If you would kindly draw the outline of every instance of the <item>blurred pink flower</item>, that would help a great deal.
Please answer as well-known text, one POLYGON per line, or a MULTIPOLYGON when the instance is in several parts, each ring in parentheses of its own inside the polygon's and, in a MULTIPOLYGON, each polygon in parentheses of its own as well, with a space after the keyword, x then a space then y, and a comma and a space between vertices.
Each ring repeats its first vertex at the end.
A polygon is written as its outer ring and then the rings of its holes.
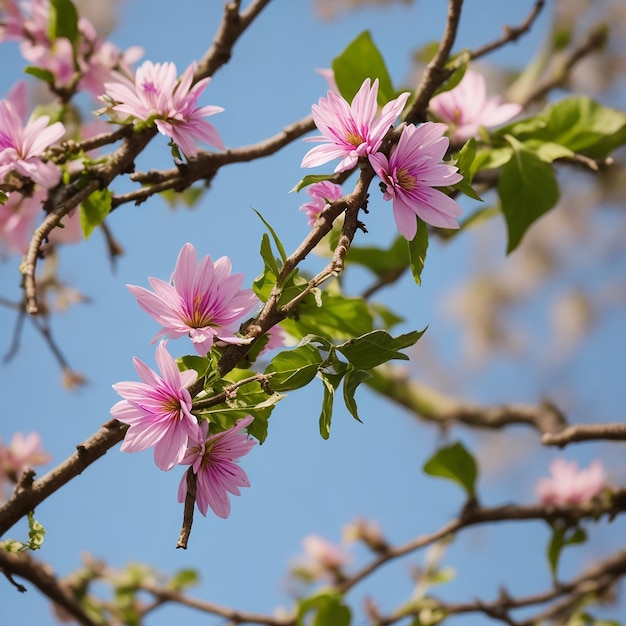
POLYGON ((81 17, 78 24, 79 30, 82 36, 79 47, 78 62, 82 74, 78 88, 87 90, 96 98, 102 95, 105 91, 104 87, 105 83, 115 80, 114 70, 119 70, 130 73, 130 66, 138 60, 144 53, 144 48, 137 46, 132 46, 123 52, 111 42, 103 40, 98 37, 94 27, 88 19, 81 17))
POLYGON ((384 183, 384 200, 393 200, 393 212, 398 230, 408 240, 412 240, 415 236, 417 228, 417 217, 434 226, 448 228, 459 228, 455 218, 462 213, 461 207, 451 198, 435 188, 452 185, 460 181, 462 177, 455 166, 441 163, 450 142, 445 135, 446 125, 427 122, 417 127, 412 125, 406 126, 403 130, 398 143, 392 150, 389 158, 380 152, 369 156, 373 167, 384 183))
POLYGON ((52 74, 55 87, 68 87, 73 84, 75 74, 74 51, 72 44, 66 37, 58 37, 51 41, 46 41, 42 43, 35 43, 25 38, 20 44, 20 51, 23 57, 33 65, 42 70, 46 70, 52 74))
POLYGON ((307 186, 306 193, 313 199, 302 205, 299 209, 304 212, 308 218, 308 226, 314 226, 318 216, 328 205, 328 201, 336 200, 342 197, 343 193, 340 186, 329 181, 323 181, 307 186))
MULTIPOLYGON (((206 420, 201 423, 201 437, 190 445, 181 463, 193 466, 187 471, 192 471, 197 475, 196 502, 201 513, 206 516, 209 506, 220 518, 227 518, 230 513, 230 502, 228 494, 240 495, 239 487, 249 487, 250 483, 245 472, 235 463, 238 459, 250 452, 256 442, 248 437, 245 428, 252 423, 254 417, 249 416, 239 420, 233 428, 212 435, 208 434, 210 424, 206 420)), ((180 483, 178 493, 178 502, 184 502, 187 494, 187 475, 185 472, 180 483)))
POLYGON ((37 219, 42 213, 42 203, 47 199, 47 191, 36 187, 31 196, 24 196, 17 192, 10 193, 9 198, 5 204, 0 206, 0 254, 19 254, 24 255, 27 251, 36 226, 37 219))
POLYGON ((199 263, 196 250, 190 242, 182 247, 170 284, 153 276, 148 279, 154 292, 135 285, 126 285, 132 294, 136 296, 140 307, 163 326, 152 341, 164 336, 175 338, 189 335, 198 354, 204 356, 210 351, 215 339, 228 343, 240 343, 246 341, 234 335, 240 319, 259 302, 251 289, 240 290, 244 274, 230 275, 232 267, 228 257, 221 257, 214 263, 207 254, 199 263))
POLYGON ((523 108, 518 104, 502 103, 502 98, 498 97, 487 100, 485 80, 482 75, 468 69, 462 79, 457 86, 432 98, 429 105, 432 112, 437 118, 449 126, 451 140, 455 143, 463 143, 472 137, 479 137, 479 127, 490 128, 505 123, 520 113, 523 108))
POLYGON ((340 547, 315 534, 311 534, 305 537, 302 542, 304 550, 304 557, 294 564, 291 571, 296 575, 308 581, 329 579, 334 580, 342 578, 342 569, 352 561, 352 556, 340 547))
POLYGON ((13 482, 17 482, 25 469, 49 463, 52 459, 51 455, 42 450, 42 444, 40 435, 36 431, 25 436, 20 432, 16 432, 13 436, 10 444, 5 448, 0 437, 0 480, 4 475, 13 482))
POLYGON ((209 83, 211 78, 204 78, 192 86, 196 64, 192 63, 178 80, 176 66, 172 63, 154 63, 146 61, 138 68, 133 82, 117 72, 115 81, 105 83, 105 93, 113 103, 112 111, 136 118, 150 124, 154 123, 162 134, 171 138, 180 148, 185 155, 193 157, 197 154, 196 141, 199 140, 223 150, 224 145, 215 127, 202 118, 224 111, 222 107, 212 106, 197 107, 197 100, 209 83))
POLYGON ((409 93, 404 93, 384 106, 380 115, 376 118, 377 108, 378 79, 371 84, 369 77, 364 82, 351 104, 332 91, 327 92, 327 98, 320 98, 319 103, 312 106, 313 119, 322 136, 306 138, 304 141, 324 143, 309 150, 302 160, 301 167, 316 167, 336 158, 342 159, 335 169, 335 173, 354 167, 360 157, 366 157, 378 150, 385 135, 404 107, 409 93))
POLYGON ((183 460, 189 439, 197 440, 200 435, 197 419, 191 412, 192 400, 187 387, 197 380, 197 372, 193 370, 185 370, 180 372, 175 361, 166 350, 165 342, 161 342, 156 349, 156 359, 161 375, 160 376, 135 356, 133 365, 143 382, 121 382, 113 385, 113 389, 124 398, 113 406, 110 412, 119 421, 130 425, 120 449, 125 452, 138 452, 154 446, 154 461, 159 468, 167 471, 183 460))
POLYGON ((556 505, 580 504, 592 499, 602 491, 607 485, 607 480, 601 461, 593 461, 588 468, 579 470, 576 461, 569 462, 558 457, 550 466, 551 477, 540 478, 535 489, 537 495, 542 503, 556 505))
POLYGON ((61 174, 59 168, 51 162, 43 162, 40 157, 44 150, 63 136, 65 129, 61 122, 56 122, 48 126, 50 118, 44 115, 35 119, 31 118, 24 126, 13 103, 3 99, 0 103, 0 182, 10 171, 15 171, 46 188, 52 188, 59 182, 61 174))

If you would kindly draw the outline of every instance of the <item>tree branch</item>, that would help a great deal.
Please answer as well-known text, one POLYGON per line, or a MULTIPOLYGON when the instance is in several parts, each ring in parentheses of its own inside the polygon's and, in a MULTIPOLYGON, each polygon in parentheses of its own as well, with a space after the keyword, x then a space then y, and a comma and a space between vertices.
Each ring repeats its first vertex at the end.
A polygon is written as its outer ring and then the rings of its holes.
POLYGON ((9 500, 0 509, 0 537, 30 511, 34 510, 42 501, 78 475, 91 464, 101 457, 111 448, 122 440, 128 426, 113 419, 106 423, 93 435, 77 446, 77 450, 63 462, 51 470, 40 479, 35 481, 30 488, 16 489, 9 500))
POLYGON ((456 37, 462 8, 463 0, 449 0, 447 20, 444 32, 436 53, 432 60, 428 63, 412 104, 405 118, 405 122, 415 124, 426 121, 428 103, 438 87, 451 75, 452 71, 445 68, 456 37))
POLYGON ((542 437, 542 443, 546 445, 563 447, 572 442, 577 442, 599 440, 626 441, 626 424, 622 423, 606 423, 604 424, 582 424, 569 426, 558 432, 546 432, 542 437))

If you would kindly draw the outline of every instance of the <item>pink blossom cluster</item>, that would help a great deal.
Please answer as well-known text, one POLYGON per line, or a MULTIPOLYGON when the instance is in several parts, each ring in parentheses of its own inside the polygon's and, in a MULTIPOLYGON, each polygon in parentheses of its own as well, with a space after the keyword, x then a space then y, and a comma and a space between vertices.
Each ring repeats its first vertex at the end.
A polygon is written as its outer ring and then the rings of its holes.
POLYGON ((7 446, 3 445, 2 439, 0 436, 0 483, 6 480, 16 484, 24 471, 28 468, 33 468, 37 466, 44 465, 51 461, 52 456, 43 450, 40 435, 35 432, 25 435, 20 432, 16 432, 7 446))
MULTIPOLYGON (((190 387, 197 379, 198 373, 190 368, 180 371, 176 360, 168 353, 164 339, 156 348, 157 373, 136 357, 133 364, 142 382, 118 382, 112 387, 123 399, 112 406, 111 415, 129 426, 121 449, 125 452, 138 452, 152 447, 156 465, 165 472, 180 464, 192 466, 188 471, 196 475, 196 503, 202 514, 206 515, 209 507, 219 516, 225 518, 231 513, 228 494, 239 495, 239 488, 250 486, 246 473, 234 463, 250 451, 255 443, 247 438, 246 429, 254 420, 250 415, 227 430, 211 434, 209 421, 194 414, 190 387)), ((206 356, 217 341, 224 343, 240 343, 244 340, 235 334, 238 321, 258 303, 252 291, 240 289, 243 275, 231 275, 231 261, 225 256, 213 262, 209 255, 199 261, 194 245, 186 243, 181 250, 170 282, 150 277, 149 281, 153 291, 133 285, 127 285, 142 308, 162 326, 153 341, 160 337, 176 338, 189 335, 198 354, 206 356)), ((178 493, 181 503, 186 498, 187 480, 184 475, 178 493)))
POLYGON ((79 18, 77 26, 78 32, 76 41, 71 41, 66 37, 54 35, 51 25, 54 15, 49 0, 33 0, 27 1, 7 0, 3 3, 4 23, 0 28, 0 42, 11 40, 19 42, 21 53, 25 59, 41 70, 49 72, 56 90, 69 89, 87 90, 95 97, 102 95, 104 83, 111 79, 113 70, 126 69, 144 54, 141 47, 133 47, 123 52, 112 43, 99 38, 92 23, 85 17, 79 18))
POLYGON ((0 182, 9 182, 16 190, 11 192, 5 204, 0 206, 0 254, 25 254, 37 221, 42 212, 42 205, 48 197, 48 190, 56 186, 61 178, 61 171, 54 163, 41 159, 44 151, 59 140, 65 134, 65 128, 61 122, 50 123, 49 116, 32 117, 24 122, 27 108, 24 82, 19 82, 0 103, 0 182), (31 187, 23 184, 22 177, 29 179, 35 184, 31 187))
POLYGON ((225 147, 215 127, 202 118, 224 111, 222 107, 210 105, 198 107, 197 101, 209 83, 211 78, 204 78, 193 85, 194 73, 197 67, 195 62, 188 66, 180 78, 177 77, 176 66, 172 63, 154 63, 146 60, 139 68, 132 79, 121 73, 115 73, 112 80, 104 84, 105 95, 102 99, 107 103, 109 115, 116 121, 124 123, 138 120, 149 126, 155 124, 160 133, 170 138, 187 157, 194 157, 197 153, 196 141, 200 140, 221 150, 225 147))
MULTIPOLYGON (((449 144, 448 138, 444 136, 447 125, 428 122, 417 127, 409 124, 403 128, 398 143, 387 156, 380 151, 384 139, 393 123, 402 111, 409 96, 407 92, 385 104, 378 115, 378 80, 366 79, 350 104, 332 89, 312 107, 313 119, 322 136, 304 139, 321 143, 307 152, 302 161, 302 167, 316 167, 336 158, 341 159, 334 172, 341 172, 355 167, 361 158, 367 158, 381 180, 385 200, 393 200, 393 215, 399 231, 408 241, 415 237, 418 217, 435 227, 458 228, 456 218, 463 212, 456 202, 436 187, 450 186, 463 180, 456 167, 442 162, 449 144)), ((315 188, 311 193, 313 197, 323 195, 315 188)))
POLYGON ((575 461, 567 461, 559 457, 550 466, 551 477, 541 477, 536 486, 536 493, 542 503, 560 506, 564 505, 585 503, 600 494, 607 486, 607 479, 601 461, 594 461, 585 469, 579 469, 575 461))

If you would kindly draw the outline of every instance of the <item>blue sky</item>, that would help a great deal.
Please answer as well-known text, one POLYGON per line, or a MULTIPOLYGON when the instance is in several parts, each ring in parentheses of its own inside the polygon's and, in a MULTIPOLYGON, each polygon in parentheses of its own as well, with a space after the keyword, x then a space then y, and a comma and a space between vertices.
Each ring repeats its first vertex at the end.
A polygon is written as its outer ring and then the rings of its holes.
MULTIPOLYGON (((359 424, 337 405, 330 440, 320 439, 317 424, 322 391, 320 384, 290 394, 273 412, 268 440, 242 461, 253 486, 233 501, 230 519, 196 516, 189 551, 174 550, 183 511, 176 501, 179 470, 163 473, 154 466, 150 453, 121 454, 118 447, 36 510, 48 533, 39 556, 64 575, 79 566, 83 551, 107 560, 113 568, 142 561, 167 574, 184 567, 199 567, 203 583, 191 593, 229 606, 267 612, 290 602, 285 588, 289 562, 301 551, 301 538, 314 532, 338 542, 342 526, 358 517, 376 518, 391 542, 404 542, 416 535, 431 532, 457 514, 464 501, 458 487, 423 475, 421 465, 443 440, 437 432, 363 389, 357 394, 364 424, 359 424)), ((73 366, 89 377, 88 385, 70 394, 61 388, 58 367, 37 334, 28 326, 18 355, 0 370, 1 434, 5 442, 15 430, 40 431, 46 448, 58 462, 109 418, 109 408, 118 399, 110 384, 136 378, 131 359, 135 355, 154 367, 154 347, 148 344, 157 328, 124 287, 127 283, 147 286, 147 276, 169 277, 182 244, 190 240, 202 255, 228 255, 249 284, 262 268, 258 250, 264 227, 251 209, 258 209, 275 228, 290 251, 307 233, 306 218, 297 210, 304 197, 287 193, 301 177, 300 161, 308 146, 297 141, 278 156, 221 170, 197 208, 170 210, 157 197, 138 207, 124 205, 107 220, 126 252, 112 273, 100 232, 87 242, 61 250, 60 275, 93 300, 53 319, 54 333, 73 366)), ((275 0, 234 49, 233 59, 215 75, 200 103, 224 106, 225 112, 211 118, 228 147, 257 142, 305 115, 327 88, 313 68, 324 68, 361 30, 370 29, 397 86, 409 84, 412 50, 438 37, 445 18, 445 2, 424 0, 390 9, 365 9, 328 23, 316 18, 310 1, 275 0)), ((515 594, 537 592, 550 581, 543 553, 549 535, 544 524, 528 523, 473 529, 461 534, 450 548, 444 564, 457 567, 458 578, 439 592, 448 599, 495 598, 502 582, 515 594)), ((122 48, 139 44, 146 49, 144 60, 176 62, 179 72, 204 53, 219 22, 222 3, 176 2, 132 0, 124 4, 111 39, 122 48)), ((453 370, 460 353, 458 328, 441 313, 445 296, 463 281, 477 242, 469 234, 447 246, 432 242, 421 288, 406 277, 380 298, 408 318, 401 330, 428 328, 429 345, 442 350, 443 364, 453 370)), ((616 315, 593 335, 589 351, 560 368, 561 385, 575 387, 583 403, 573 415, 582 421, 587 416, 584 409, 602 395, 599 411, 608 420, 620 419, 619 365, 626 335, 623 321, 616 315)), ((490 449, 478 435, 459 429, 449 439, 462 438, 472 450, 489 452, 501 445, 527 456, 485 474, 479 488, 486 504, 533 500, 532 487, 558 453, 541 449, 537 437, 520 428, 489 437, 490 449)), ((465 396, 484 402, 517 401, 536 403, 552 390, 532 363, 498 360, 458 387, 465 396)), ((500 36, 502 24, 521 22, 529 4, 485 0, 467 4, 456 48, 471 47, 500 36)), ((422 552, 387 568, 356 589, 353 599, 371 591, 388 612, 411 594, 410 568, 423 562, 422 552)), ((12 626, 51 623, 48 602, 33 589, 22 595, 0 583, 0 618, 12 626)), ((489 59, 499 66, 515 69, 525 62, 547 31, 547 12, 528 36, 489 59)), ((395 234, 390 205, 377 198, 367 219, 369 234, 360 236, 359 245, 386 245, 395 234)), ((611 554, 616 534, 599 531, 591 549, 566 552, 562 571, 574 575, 591 558, 611 554)), ((14 46, 0 45, 0 94, 18 78, 23 64, 14 46)), ((158 136, 136 165, 140 170, 172 166, 165 139, 158 136)), ((168 624, 181 612, 188 626, 211 623, 192 610, 163 607, 147 623, 156 626, 168 624)), ((14 257, 0 264, 1 296, 18 298, 19 280, 14 257)), ((567 454, 585 463, 600 454, 616 460, 615 448, 589 444, 567 454)), ((14 316, 0 307, 1 351, 8 347, 14 316)), ((184 355, 189 345, 180 340, 169 344, 172 354, 184 355)), ((316 273, 325 261, 311 255, 305 268, 316 273)), ((358 290, 367 277, 357 273, 347 284, 358 290)), ((472 615, 456 623, 482 624, 488 621, 472 615)), ((496 226, 493 232, 505 250, 504 229, 496 226)), ((9 534, 19 539, 25 527, 19 524, 9 534)), ((418 374, 424 369, 424 358, 410 369, 418 374)), ((618 519, 614 533, 625 530, 618 519)))

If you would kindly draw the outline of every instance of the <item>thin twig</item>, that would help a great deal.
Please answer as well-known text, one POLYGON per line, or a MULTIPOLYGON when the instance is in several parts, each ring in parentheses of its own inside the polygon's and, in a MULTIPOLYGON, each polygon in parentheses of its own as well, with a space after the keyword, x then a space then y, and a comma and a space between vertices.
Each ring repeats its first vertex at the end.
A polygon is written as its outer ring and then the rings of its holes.
POLYGON ((564 447, 570 443, 577 442, 602 440, 619 441, 626 441, 626 423, 605 423, 603 424, 581 424, 569 426, 559 432, 551 433, 545 433, 542 437, 542 443, 546 445, 564 447))
POLYGON ((504 32, 503 36, 491 42, 477 48, 470 52, 470 58, 475 59, 479 58, 500 48, 516 40, 529 31, 541 12, 545 5, 545 0, 536 0, 527 17, 520 25, 514 27, 507 25, 503 25, 504 32))
POLYGON ((417 124, 426 121, 428 103, 438 87, 449 77, 452 71, 445 68, 447 62, 455 40, 459 24, 463 0, 449 0, 446 25, 438 48, 433 58, 427 65, 413 101, 405 119, 407 123, 417 124))

